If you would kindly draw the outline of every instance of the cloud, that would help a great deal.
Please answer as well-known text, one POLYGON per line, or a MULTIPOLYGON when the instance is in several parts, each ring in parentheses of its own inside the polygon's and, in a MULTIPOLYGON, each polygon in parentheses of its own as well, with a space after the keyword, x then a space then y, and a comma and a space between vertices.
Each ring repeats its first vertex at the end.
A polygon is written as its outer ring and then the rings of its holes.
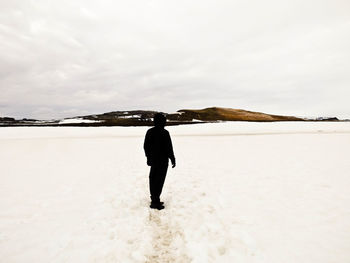
POLYGON ((341 0, 329 1, 242 1, 214 0, 190 1, 180 0, 175 2, 155 0, 106 1, 67 1, 50 2, 42 0, 24 1, 0 1, 0 105, 1 115, 20 117, 53 118, 126 109, 152 109, 170 112, 182 108, 195 108, 211 106, 242 108, 280 114, 350 116, 348 104, 344 98, 349 97, 350 39, 350 21, 348 17, 349 3, 341 0))

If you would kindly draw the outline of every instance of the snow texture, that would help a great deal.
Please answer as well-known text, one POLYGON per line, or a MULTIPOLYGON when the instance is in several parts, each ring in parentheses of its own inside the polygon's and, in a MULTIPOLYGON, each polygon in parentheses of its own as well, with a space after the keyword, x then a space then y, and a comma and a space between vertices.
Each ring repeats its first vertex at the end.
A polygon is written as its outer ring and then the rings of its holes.
POLYGON ((166 127, 172 136, 178 167, 169 170, 162 195, 166 208, 161 211, 149 209, 148 170, 142 147, 146 127, 24 127, 0 128, 0 149, 1 171, 0 198, 0 262, 12 263, 37 262, 70 262, 79 263, 146 262, 150 263, 179 262, 191 262, 308 263, 345 263, 350 262, 350 137, 350 123, 250 123, 233 122, 225 123, 166 127))

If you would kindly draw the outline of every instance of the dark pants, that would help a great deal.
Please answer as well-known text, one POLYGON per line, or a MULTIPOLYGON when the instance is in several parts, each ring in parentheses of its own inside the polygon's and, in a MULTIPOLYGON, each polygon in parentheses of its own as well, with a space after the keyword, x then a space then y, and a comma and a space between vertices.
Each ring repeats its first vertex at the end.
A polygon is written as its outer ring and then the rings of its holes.
POLYGON ((166 163, 162 164, 152 165, 150 170, 149 179, 149 185, 150 189, 151 199, 153 203, 159 203, 160 201, 160 197, 164 183, 168 167, 168 163, 166 163))

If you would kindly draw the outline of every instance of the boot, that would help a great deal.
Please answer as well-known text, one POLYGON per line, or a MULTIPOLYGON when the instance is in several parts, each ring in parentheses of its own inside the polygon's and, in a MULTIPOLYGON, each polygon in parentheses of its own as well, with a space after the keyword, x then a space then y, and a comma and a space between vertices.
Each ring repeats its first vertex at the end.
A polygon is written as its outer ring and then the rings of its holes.
POLYGON ((163 202, 157 203, 155 203, 151 202, 150 208, 155 209, 161 210, 165 208, 163 205, 163 202))

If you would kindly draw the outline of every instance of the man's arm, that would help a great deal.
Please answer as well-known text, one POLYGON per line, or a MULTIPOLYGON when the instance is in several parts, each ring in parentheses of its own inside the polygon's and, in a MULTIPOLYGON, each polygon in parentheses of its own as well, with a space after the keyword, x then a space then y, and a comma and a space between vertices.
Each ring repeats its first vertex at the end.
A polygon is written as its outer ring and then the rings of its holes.
POLYGON ((172 142, 169 132, 167 132, 168 138, 168 156, 171 161, 172 165, 172 167, 173 169, 176 165, 176 161, 173 150, 172 142))
POLYGON ((150 135, 149 131, 147 131, 144 142, 144 146, 143 146, 145 153, 145 154, 147 158, 147 165, 150 166, 151 166, 151 160, 150 156, 151 146, 151 142, 150 135))

